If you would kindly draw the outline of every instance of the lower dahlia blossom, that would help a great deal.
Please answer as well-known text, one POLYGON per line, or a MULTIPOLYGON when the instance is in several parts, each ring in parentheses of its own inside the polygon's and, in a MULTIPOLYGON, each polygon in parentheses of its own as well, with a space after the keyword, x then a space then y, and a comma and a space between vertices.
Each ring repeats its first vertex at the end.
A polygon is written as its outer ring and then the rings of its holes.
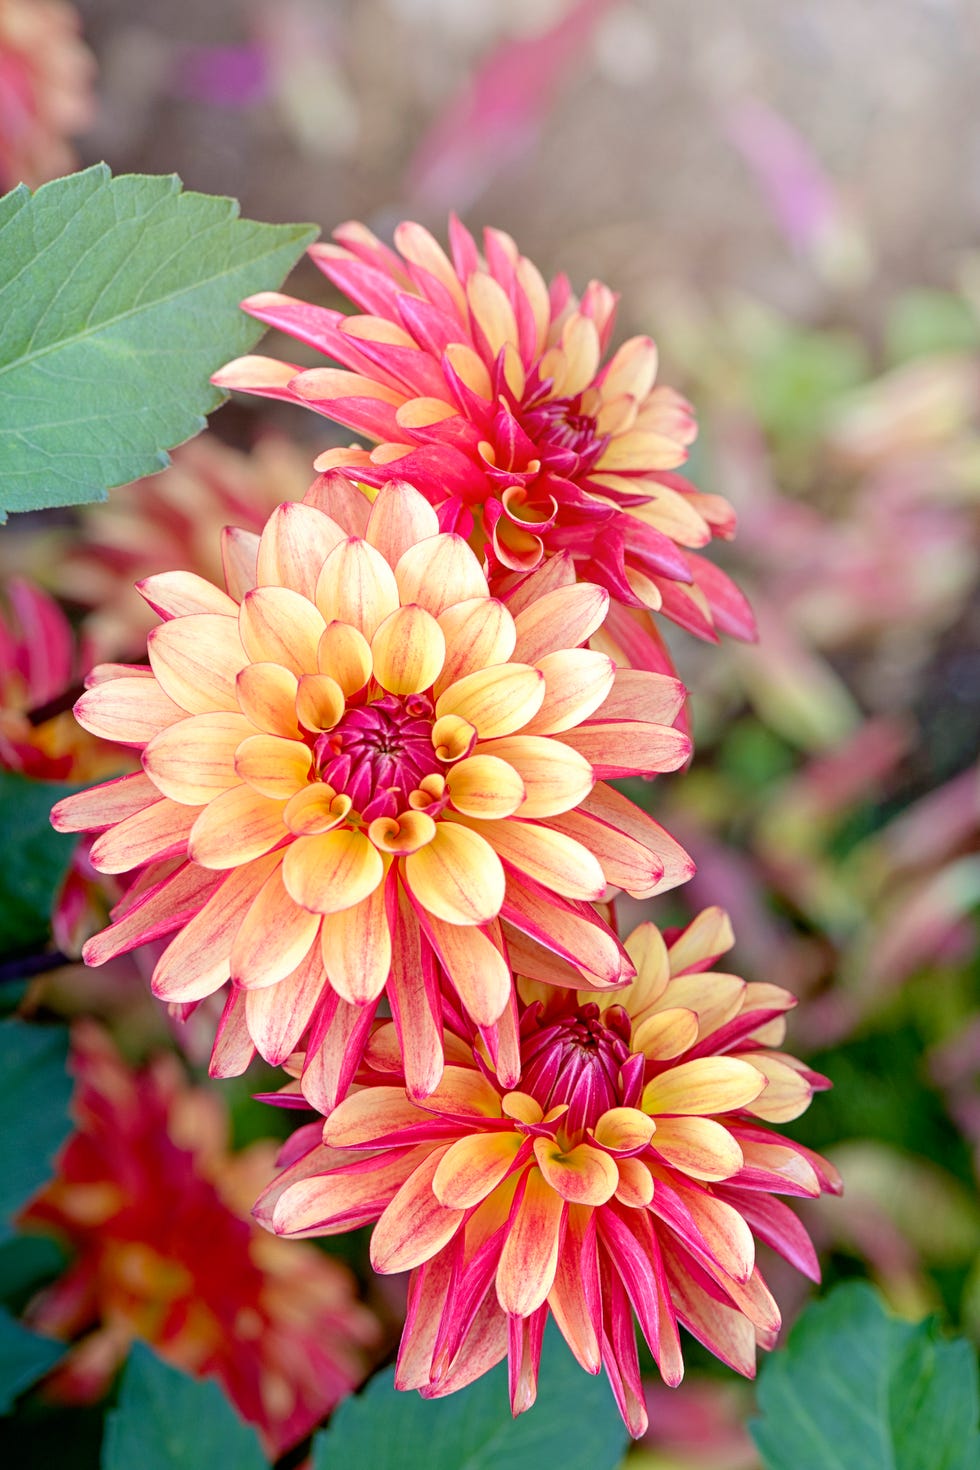
POLYGON ((53 1232, 74 1254, 63 1275, 37 1297, 26 1314, 33 1327, 73 1344, 46 1384, 46 1392, 62 1401, 87 1402, 106 1393, 134 1338, 142 1338, 177 1368, 218 1379, 245 1419, 255 1424, 270 1455, 277 1456, 298 1442, 364 1379, 382 1334, 374 1316, 355 1296, 355 1282, 344 1265, 311 1248, 297 1251, 257 1228, 247 1215, 256 1190, 270 1175, 272 1144, 263 1142, 234 1155, 227 1151, 227 1118, 215 1093, 188 1086, 174 1057, 161 1057, 139 1074, 129 1070, 99 1027, 81 1022, 72 1033, 72 1066, 77 1079, 73 1106, 77 1127, 60 1153, 56 1177, 37 1195, 22 1216, 22 1226, 53 1232))
MULTIPOLYGON (((427 231, 415 222, 398 225, 392 251, 361 224, 346 224, 335 232, 336 243, 312 245, 309 255, 331 281, 361 309, 352 317, 271 291, 246 299, 243 309, 325 353, 343 367, 309 369, 252 355, 237 360, 216 374, 215 383, 305 405, 374 441, 370 451, 355 446, 328 450, 317 462, 317 468, 354 467, 359 478, 378 486, 393 476, 409 480, 464 531, 486 558, 495 592, 561 550, 572 554, 580 577, 603 585, 625 607, 658 610, 696 635, 716 641, 718 631, 754 638, 752 615, 744 599, 724 573, 697 553, 715 535, 732 536, 735 516, 723 498, 700 493, 677 472, 697 431, 691 407, 674 389, 656 385, 658 352, 649 337, 631 337, 603 364, 613 330, 616 296, 595 280, 577 300, 563 274, 547 285, 534 265, 501 230, 485 230, 483 257, 463 225, 450 219, 451 260, 427 231)), ((649 667, 668 668, 659 638, 647 632, 641 649, 649 667)))
POLYGON ((65 799, 52 813, 59 830, 101 829, 91 860, 103 872, 141 869, 105 932, 84 947, 90 964, 177 931, 156 966, 152 988, 162 999, 190 1006, 232 982, 212 1066, 221 1075, 244 1068, 255 1046, 276 1065, 304 1041, 306 1093, 326 1109, 344 1094, 383 992, 392 1008, 411 1092, 424 1097, 441 1077, 443 986, 481 1031, 504 1076, 518 1079, 513 969, 575 987, 618 987, 634 974, 626 951, 594 907, 611 884, 642 897, 689 877, 692 865, 677 844, 603 779, 677 769, 689 755, 688 737, 672 727, 685 691, 673 678, 617 668, 606 655, 579 646, 600 624, 609 599, 603 589, 576 582, 568 560, 551 562, 509 607, 491 597, 477 557, 457 535, 439 533, 434 509, 411 486, 391 481, 372 502, 336 473, 274 512, 261 536, 231 532, 226 542, 227 593, 186 572, 150 577, 139 590, 166 621, 149 635, 149 667, 97 667, 75 713, 85 728, 141 750, 142 772, 65 799))
POLYGON ((94 60, 79 36, 79 19, 74 7, 59 0, 0 0, 0 194, 22 181, 32 188, 75 168, 75 155, 67 139, 90 125, 94 109, 92 86, 94 60))
POLYGON ((269 1228, 289 1237, 327 1235, 375 1222, 370 1257, 379 1272, 413 1271, 395 1384, 435 1397, 454 1392, 509 1355, 511 1405, 516 1414, 533 1404, 544 1323, 550 1310, 578 1362, 590 1373, 605 1368, 627 1427, 638 1437, 647 1427, 633 1323, 634 1313, 666 1383, 676 1386, 683 1373, 679 1324, 740 1373, 754 1375, 756 1345, 771 1346, 780 1325, 779 1311, 754 1260, 756 1236, 814 1279, 820 1276, 814 1250, 794 1214, 773 1195, 812 1197, 840 1187, 831 1167, 811 1151, 760 1125, 795 1118, 826 1080, 778 1050, 792 996, 774 985, 749 983, 710 968, 733 941, 726 914, 709 908, 668 946, 655 925, 643 924, 626 940, 638 977, 624 991, 599 996, 522 983, 521 1078, 516 1090, 501 1078, 473 1033, 449 1036, 445 1077, 426 1100, 410 1100, 387 1025, 371 1039, 356 1090, 318 1126, 301 1129, 289 1151, 289 1166, 261 1200, 256 1213, 269 1228))

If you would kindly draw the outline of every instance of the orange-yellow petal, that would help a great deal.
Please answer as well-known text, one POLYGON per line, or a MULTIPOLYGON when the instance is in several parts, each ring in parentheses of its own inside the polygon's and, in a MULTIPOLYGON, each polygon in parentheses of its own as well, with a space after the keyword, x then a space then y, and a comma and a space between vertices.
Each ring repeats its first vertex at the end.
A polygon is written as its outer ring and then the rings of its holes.
POLYGON ((292 671, 275 662, 256 662, 243 667, 237 678, 238 702, 243 714, 260 730, 273 735, 295 738, 300 734, 295 709, 297 678, 292 671))
POLYGON ((450 801, 456 810, 470 816, 496 819, 510 816, 525 799, 526 791, 523 781, 511 765, 497 757, 489 755, 477 755, 463 759, 450 768, 447 785, 450 801))
MULTIPOLYGON (((370 544, 378 549, 392 567, 396 566, 399 559, 407 549, 439 532, 438 516, 432 506, 419 491, 405 481, 391 480, 381 489, 371 508, 365 535, 370 544)), ((454 411, 446 405, 448 412, 454 411)))
POLYGON ((468 1014, 478 1026, 491 1026, 499 1020, 511 997, 513 982, 510 968, 497 946, 479 928, 448 923, 430 914, 427 921, 429 933, 438 955, 468 1014))
POLYGON ((463 823, 486 839, 503 860, 554 892, 570 898, 597 902, 604 893, 606 881, 599 863, 589 851, 574 839, 530 821, 511 820, 487 821, 465 818, 463 823))
POLYGON ((595 1140, 604 1147, 619 1152, 636 1150, 646 1145, 654 1135, 655 1127, 652 1119, 638 1109, 630 1107, 617 1107, 608 1110, 598 1119, 594 1131, 595 1140))
POLYGON ((741 1149, 732 1134, 722 1125, 710 1118, 698 1116, 660 1117, 652 1144, 655 1151, 672 1167, 702 1181, 717 1181, 732 1177, 741 1169, 744 1161, 741 1149))
POLYGON ((589 794, 595 783, 591 766, 585 758, 557 738, 521 735, 485 742, 477 747, 474 754, 494 755, 510 764, 524 782, 526 796, 515 815, 525 819, 558 815, 576 806, 589 794))
POLYGON ((446 649, 445 637, 439 624, 431 614, 417 604, 407 604, 393 612, 380 624, 371 642, 375 678, 385 690, 394 694, 403 695, 420 693, 431 687, 443 666, 446 649))
POLYGON ((650 1015, 634 1029, 631 1045, 632 1050, 643 1053, 652 1060, 665 1061, 680 1055, 694 1045, 698 1038, 700 1029, 697 1012, 681 1007, 670 1007, 650 1015))
POLYGON ((433 1177, 433 1191, 439 1201, 448 1208, 462 1210, 470 1209, 486 1197, 508 1173, 523 1142, 522 1135, 512 1132, 475 1133, 458 1139, 442 1157, 433 1177))
POLYGON ((316 939, 320 918, 295 903, 284 887, 281 865, 268 878, 243 919, 232 946, 230 964, 232 980, 247 988, 260 988, 276 984, 294 971, 309 952, 316 939))
POLYGON ((247 594, 241 605, 239 621, 242 642, 251 660, 279 663, 298 676, 317 667, 317 649, 325 624, 316 606, 306 597, 290 588, 277 586, 260 586, 247 594))
POLYGON ((525 1191, 512 1219, 504 1243, 496 1275, 497 1300, 504 1312, 527 1317, 546 1300, 555 1278, 562 1218, 566 1205, 562 1197, 547 1182, 536 1167, 528 1171, 525 1191))
POLYGON ((375 846, 383 852, 401 856, 405 856, 418 851, 433 841, 436 834, 436 823, 430 815, 424 812, 413 810, 401 814, 397 817, 377 817, 368 826, 368 836, 375 846))
POLYGON ((353 906, 373 892, 384 876, 384 863, 380 854, 363 833, 346 828, 315 835, 299 837, 287 848, 283 862, 283 876, 286 889, 297 903, 317 913, 330 914, 353 906))
POLYGON ((330 621, 321 638, 318 649, 317 666, 320 672, 333 678, 347 697, 364 688, 372 672, 372 661, 370 645, 360 630, 344 622, 330 621))
POLYGON ((380 884, 356 905, 324 916, 321 931, 321 947, 324 966, 331 985, 349 1004, 362 1005, 374 1001, 385 987, 391 967, 392 945, 385 909, 384 885, 380 884))
POLYGON ((533 1146, 538 1165, 545 1180, 559 1195, 570 1203, 599 1206, 611 1199, 619 1183, 619 1172, 615 1161, 606 1153, 583 1142, 566 1152, 555 1140, 544 1137, 536 1137, 533 1146))
POLYGON ((230 872, 204 905, 177 934, 158 961, 151 981, 154 994, 166 1001, 195 1001, 210 995, 229 979, 232 944, 241 922, 265 881, 280 861, 279 854, 269 854, 230 872))
POLYGON ((449 924, 481 924, 489 922, 499 911, 504 897, 505 881, 500 859, 484 839, 461 826, 443 821, 439 823, 433 840, 426 846, 404 859, 404 874, 407 885, 422 907, 449 924))
POLYGON ((338 524, 318 509, 302 503, 288 501, 276 507, 266 523, 260 539, 257 562, 257 581, 259 585, 277 585, 291 588, 312 602, 315 597, 317 579, 323 563, 332 549, 347 537, 338 524))
POLYGON ((384 1274, 411 1269, 427 1260, 451 1239, 462 1222, 464 1211, 444 1208, 433 1193, 432 1181, 445 1150, 439 1148, 423 1160, 400 1188, 379 1218, 371 1239, 371 1262, 374 1269, 384 1274))
POLYGON ((546 592, 517 614, 515 621, 517 637, 513 658, 533 664, 550 653, 580 646, 600 627, 608 611, 609 595, 605 589, 590 583, 575 583, 546 592))
POLYGON ((236 749, 243 739, 254 733, 254 727, 239 713, 214 712, 191 716, 163 730, 149 742, 143 755, 144 769, 161 792, 173 800, 185 805, 204 805, 216 795, 239 782, 234 763, 236 749))
POLYGON ((589 649, 571 649, 548 654, 536 662, 536 666, 545 677, 546 693, 540 709, 526 726, 527 733, 553 734, 570 729, 589 717, 603 704, 612 687, 615 674, 615 664, 606 655, 589 649))
POLYGON ((477 557, 460 536, 444 534, 427 539, 407 549, 400 558, 394 571, 402 603, 418 603, 437 618, 451 605, 472 599, 488 597, 488 586, 477 557))
POLYGON ((312 759, 309 747, 299 740, 272 735, 258 734, 247 738, 238 746, 235 757, 235 768, 240 778, 261 795, 285 802, 307 783, 312 759))
POLYGON ((295 703, 296 718, 304 728, 312 732, 320 732, 332 729, 340 720, 346 708, 346 700, 340 684, 329 675, 321 673, 303 675, 298 682, 295 703))
POLYGON ((189 855, 202 867, 218 870, 239 866, 270 851, 288 835, 283 820, 284 802, 270 799, 245 784, 239 784, 214 796, 197 817, 189 835, 189 855))
POLYGON ((752 1065, 733 1057, 704 1057, 680 1064, 650 1081, 643 1092, 642 1109, 656 1117, 662 1114, 695 1115, 717 1114, 745 1107, 759 1096, 766 1084, 766 1079, 752 1065))
POLYGON ((398 608, 400 599, 395 575, 383 555, 366 541, 352 536, 336 547, 325 560, 317 585, 316 603, 326 623, 337 620, 355 628, 369 641, 383 620, 398 608))
POLYGON ((507 662, 514 652, 516 629, 514 619, 503 603, 483 596, 452 604, 441 613, 438 620, 445 636, 446 652, 443 668, 434 686, 437 696, 453 682, 476 670, 507 662))
POLYGON ((351 809, 351 800, 346 794, 338 794, 325 782, 312 782, 302 787, 287 803, 283 812, 283 820, 294 836, 313 835, 331 830, 346 818, 351 809))
POLYGON ((481 739, 509 736, 527 724, 540 709, 545 693, 545 680, 539 670, 528 665, 505 664, 474 671, 449 686, 439 697, 436 704, 436 716, 455 714, 470 722, 476 729, 481 739))
POLYGON ((197 614, 174 619, 150 631, 147 642, 149 661, 154 674, 165 693, 184 709, 193 714, 238 708, 235 684, 236 676, 248 661, 235 618, 214 614, 197 614))

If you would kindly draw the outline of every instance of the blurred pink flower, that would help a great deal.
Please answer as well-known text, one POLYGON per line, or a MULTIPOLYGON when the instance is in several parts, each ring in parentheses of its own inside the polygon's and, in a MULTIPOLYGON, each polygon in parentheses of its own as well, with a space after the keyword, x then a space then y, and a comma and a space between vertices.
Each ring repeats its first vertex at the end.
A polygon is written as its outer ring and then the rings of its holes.
POLYGON ((73 169, 76 157, 67 139, 90 126, 94 112, 93 80, 94 60, 79 36, 79 20, 74 7, 59 0, 0 0, 0 194, 22 181, 32 188, 73 169))

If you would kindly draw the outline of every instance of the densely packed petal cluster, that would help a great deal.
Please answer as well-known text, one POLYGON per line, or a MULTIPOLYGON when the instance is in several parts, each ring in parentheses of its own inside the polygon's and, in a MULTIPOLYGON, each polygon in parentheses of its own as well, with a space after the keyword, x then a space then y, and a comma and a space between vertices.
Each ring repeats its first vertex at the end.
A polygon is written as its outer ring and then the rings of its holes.
POLYGON ((563 274, 547 284, 534 264, 499 230, 484 231, 484 254, 456 218, 450 221, 450 259, 427 230, 411 222, 398 226, 392 251, 359 223, 337 229, 334 243, 311 246, 311 258, 360 311, 350 316, 272 292, 249 298, 244 309, 323 352, 343 367, 307 369, 255 356, 238 359, 215 376, 219 384, 303 404, 373 440, 373 449, 337 448, 320 455, 317 468, 354 467, 359 477, 377 486, 394 476, 412 481, 439 509, 443 524, 462 530, 486 556, 492 589, 508 584, 560 551, 570 553, 582 578, 606 586, 616 603, 609 631, 618 627, 649 667, 664 668, 665 655, 645 619, 643 638, 634 630, 624 608, 658 610, 700 637, 715 639, 719 631, 752 638, 752 612, 728 578, 697 552, 716 535, 731 536, 735 517, 724 499, 699 492, 677 473, 697 432, 691 406, 674 390, 656 383, 658 354, 649 337, 630 338, 604 363, 613 330, 616 296, 595 280, 577 300, 563 274))
POLYGON ((79 36, 79 20, 74 7, 61 0, 0 0, 0 193, 22 182, 34 187, 74 168, 75 158, 67 138, 89 126, 95 106, 91 88, 95 62, 79 36))
POLYGON ((159 1059, 141 1073, 131 1072, 99 1028, 83 1022, 73 1033, 76 1128, 60 1155, 57 1176, 33 1200, 20 1222, 29 1229, 51 1231, 74 1252, 67 1270, 32 1303, 27 1318, 39 1330, 74 1344, 46 1384, 50 1395, 76 1403, 105 1393, 135 1336, 146 1340, 168 1361, 194 1374, 217 1377, 245 1418, 256 1424, 270 1453, 278 1455, 304 1437, 365 1376, 382 1334, 374 1315, 356 1299, 353 1279, 343 1265, 310 1248, 294 1252, 248 1221, 248 1208, 269 1168, 271 1145, 259 1144, 237 1155, 227 1152, 227 1120, 215 1094, 187 1086, 173 1057, 159 1059))
POLYGON ((437 1089, 424 1100, 410 1098, 390 1025, 382 1022, 372 1036, 353 1092, 322 1125, 301 1129, 287 1153, 289 1166, 260 1203, 259 1216, 280 1235, 323 1236, 374 1222, 371 1261, 379 1272, 413 1271, 396 1383, 433 1397, 453 1392, 508 1355, 512 1406, 517 1413, 533 1403, 544 1322, 550 1312, 580 1364, 593 1374, 604 1366, 630 1432, 643 1434, 646 1421, 633 1323, 634 1314, 667 1383, 681 1381, 680 1324, 739 1372, 753 1375, 756 1345, 772 1346, 781 1319, 754 1259, 757 1237, 816 1280, 816 1255, 795 1215, 773 1195, 814 1196, 839 1187, 832 1168, 815 1154, 761 1125, 794 1119, 826 1080, 778 1051, 792 997, 775 985, 749 984, 712 966, 733 940, 726 915, 707 909, 668 945, 654 924, 642 924, 626 941, 638 975, 629 988, 604 996, 521 982, 521 1077, 516 1089, 501 1077, 473 1029, 447 1023, 447 1069, 437 1089))
POLYGON ((383 992, 394 1016, 410 1092, 420 1098, 435 1089, 443 1069, 443 1008, 455 1004, 477 1025, 503 1077, 518 1081, 519 1057, 512 968, 539 979, 603 990, 632 978, 630 958, 596 907, 612 886, 642 898, 689 877, 691 862, 664 830, 606 783, 609 778, 674 770, 687 760, 690 740, 673 726, 685 691, 669 676, 617 668, 609 656, 581 646, 603 621, 609 594, 576 578, 568 556, 552 558, 505 602, 491 596, 479 560, 460 536, 440 532, 435 511, 413 487, 392 480, 372 500, 336 471, 317 481, 304 501, 280 505, 261 535, 231 531, 225 539, 226 592, 187 572, 149 577, 139 590, 166 621, 149 635, 149 667, 100 666, 75 712, 86 729, 140 750, 142 771, 62 801, 52 815, 59 829, 100 829, 91 860, 103 872, 141 871, 114 912, 115 924, 85 947, 91 964, 177 931, 155 968, 153 990, 168 1001, 190 1006, 232 982, 213 1062, 218 1073, 242 1070, 256 1048, 279 1064, 304 1040, 306 1095, 325 1108, 344 1096, 383 992))

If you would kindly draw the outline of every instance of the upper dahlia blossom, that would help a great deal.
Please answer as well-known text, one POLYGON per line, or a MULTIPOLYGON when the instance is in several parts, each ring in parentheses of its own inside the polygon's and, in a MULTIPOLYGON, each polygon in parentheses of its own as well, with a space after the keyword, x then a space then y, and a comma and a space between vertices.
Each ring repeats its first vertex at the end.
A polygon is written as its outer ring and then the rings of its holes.
POLYGON ((79 20, 74 7, 59 0, 0 0, 0 194, 22 181, 32 187, 72 170, 76 157, 66 138, 88 127, 95 107, 91 88, 95 61, 79 37, 79 20))
POLYGON ((498 1075, 478 1039, 460 1029, 446 1040, 449 1063, 439 1087, 425 1100, 409 1099, 388 1026, 381 1026, 370 1042, 356 1090, 318 1126, 300 1129, 289 1151, 290 1165, 258 1204, 259 1218, 278 1233, 293 1236, 327 1235, 376 1221, 370 1256, 378 1272, 413 1271, 395 1384, 437 1397, 462 1387, 509 1354, 511 1403, 515 1414, 533 1404, 543 1330, 549 1309, 580 1365, 595 1374, 604 1366, 630 1433, 640 1436, 647 1426, 632 1318, 634 1313, 665 1380, 676 1385, 683 1373, 678 1323, 738 1372, 754 1375, 756 1345, 772 1346, 781 1317, 755 1262, 755 1235, 816 1280, 819 1268, 809 1238, 791 1211, 771 1195, 814 1196, 840 1188, 832 1169, 819 1156, 759 1124, 792 1119, 826 1080, 778 1051, 792 997, 776 985, 748 983, 710 968, 733 941, 726 914, 709 908, 668 946, 654 925, 642 924, 626 942, 639 973, 630 988, 602 997, 522 984, 521 1075, 517 1091, 498 1075))
POLYGON ((261 537, 232 531, 226 542, 227 593, 186 572, 150 577, 139 591, 167 621, 149 635, 149 667, 100 666, 75 711, 85 728, 139 748, 143 771, 66 799, 52 813, 59 830, 102 829, 91 858, 102 872, 144 869, 114 913, 115 925, 86 944, 84 958, 93 964, 177 930, 154 970, 153 989, 164 1000, 193 1004, 233 980, 213 1063, 218 1073, 242 1070, 256 1046, 274 1064, 283 1061, 307 1033, 305 1089, 326 1108, 344 1094, 382 992, 392 1007, 413 1095, 430 1093, 442 1073, 442 985, 480 1028, 504 1075, 517 1081, 516 1020, 511 967, 568 986, 616 987, 634 974, 627 953, 594 908, 610 884, 642 897, 689 877, 691 862, 665 832, 601 779, 676 769, 689 755, 689 739, 672 727, 684 687, 663 675, 617 670, 608 656, 579 646, 599 626, 609 599, 603 589, 577 582, 567 559, 551 561, 507 606, 491 597, 477 557, 458 536, 439 533, 435 511, 412 486, 390 481, 372 502, 345 477, 333 473, 273 513, 261 537))
POLYGON ((77 1126, 61 1153, 56 1177, 34 1199, 22 1217, 24 1226, 54 1231, 75 1253, 64 1273, 29 1306, 30 1325, 74 1344, 46 1384, 51 1396, 78 1403, 106 1392, 134 1337, 145 1339, 169 1362, 196 1375, 217 1377, 244 1417, 256 1425, 269 1452, 276 1457, 297 1442, 364 1378, 381 1334, 373 1314, 356 1300, 354 1280, 342 1264, 312 1249, 297 1252, 273 1240, 248 1219, 248 1207, 270 1172, 272 1144, 264 1141, 234 1155, 227 1151, 227 1119, 216 1094, 188 1086, 174 1057, 160 1057, 139 1074, 129 1070, 99 1027, 81 1022, 72 1033, 72 1064, 77 1080, 73 1106, 77 1126))
MULTIPOLYGON (((396 229, 394 252, 358 223, 336 230, 337 244, 314 244, 309 253, 332 282, 362 309, 354 317, 267 291, 244 301, 245 310, 324 352, 344 367, 307 370, 254 355, 231 362, 213 380, 221 385, 301 403, 365 435, 376 447, 330 449, 317 460, 318 469, 355 466, 358 477, 377 486, 394 476, 411 481, 441 510, 444 524, 457 524, 487 558, 492 589, 507 584, 561 550, 572 553, 579 576, 605 586, 618 604, 658 610, 701 637, 716 639, 716 630, 754 637, 751 612, 729 578, 695 552, 717 535, 731 536, 735 517, 724 499, 700 493, 677 473, 697 432, 692 408, 675 390, 655 384, 658 358, 655 344, 645 336, 629 339, 603 364, 612 334, 616 296, 595 280, 577 300, 563 274, 549 284, 503 231, 486 229, 482 258, 470 233, 453 217, 450 221, 451 261, 423 226, 405 222, 396 229)), ((657 636, 648 634, 631 661, 667 667, 657 636)), ((610 632, 625 618, 617 609, 610 632)))

